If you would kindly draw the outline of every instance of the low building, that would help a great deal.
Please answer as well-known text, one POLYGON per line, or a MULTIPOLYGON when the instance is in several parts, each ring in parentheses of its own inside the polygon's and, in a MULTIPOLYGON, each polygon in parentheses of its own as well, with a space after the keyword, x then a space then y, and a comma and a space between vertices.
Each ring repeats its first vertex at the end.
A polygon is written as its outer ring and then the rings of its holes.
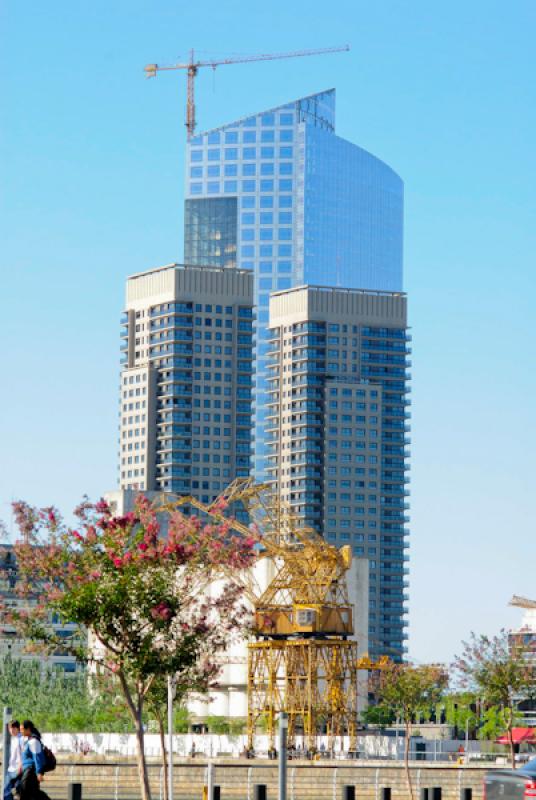
MULTIPOLYGON (((0 629, 0 658, 4 658, 9 655, 13 658, 28 661, 38 660, 43 666, 57 667, 71 674, 83 665, 78 664, 74 656, 59 648, 51 654, 39 654, 39 652, 29 651, 30 642, 19 634, 13 626, 3 625, 0 629)), ((15 609, 23 608, 32 603, 32 599, 21 598, 16 590, 18 579, 18 570, 15 552, 12 545, 4 545, 0 554, 0 601, 4 607, 15 609)), ((57 617, 53 615, 50 622, 53 631, 59 638, 70 639, 77 633, 78 627, 73 624, 62 623, 57 617)))

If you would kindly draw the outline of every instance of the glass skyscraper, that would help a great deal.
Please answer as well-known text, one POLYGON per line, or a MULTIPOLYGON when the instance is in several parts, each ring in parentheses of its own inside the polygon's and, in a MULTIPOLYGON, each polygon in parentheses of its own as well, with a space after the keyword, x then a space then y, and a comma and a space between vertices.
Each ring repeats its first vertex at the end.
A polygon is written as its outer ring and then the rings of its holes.
POLYGON ((402 288, 403 183, 391 168, 363 149, 335 135, 335 90, 328 90, 200 134, 188 143, 185 196, 185 264, 248 268, 254 272, 254 300, 256 307, 256 324, 254 474, 260 480, 266 479, 267 456, 265 437, 267 400, 268 307, 270 292, 307 284, 399 292, 402 288))

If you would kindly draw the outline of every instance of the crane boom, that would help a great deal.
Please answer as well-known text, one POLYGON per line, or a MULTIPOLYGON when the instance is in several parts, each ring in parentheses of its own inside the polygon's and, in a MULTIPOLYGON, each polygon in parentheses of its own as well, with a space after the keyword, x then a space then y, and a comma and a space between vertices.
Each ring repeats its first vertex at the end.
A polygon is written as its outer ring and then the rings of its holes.
POLYGON ((196 122, 195 93, 195 78, 199 69, 205 67, 210 67, 215 70, 218 66, 271 60, 275 60, 350 51, 349 45, 333 47, 271 54, 260 54, 248 56, 241 56, 215 60, 196 60, 194 50, 191 50, 189 62, 181 63, 165 66, 161 66, 157 64, 149 64, 145 66, 144 70, 148 78, 156 76, 159 71, 187 70, 187 91, 186 124, 188 139, 192 137, 195 131, 196 122))
POLYGON ((536 609, 536 601, 520 596, 514 595, 510 601, 508 605, 527 609, 536 609))

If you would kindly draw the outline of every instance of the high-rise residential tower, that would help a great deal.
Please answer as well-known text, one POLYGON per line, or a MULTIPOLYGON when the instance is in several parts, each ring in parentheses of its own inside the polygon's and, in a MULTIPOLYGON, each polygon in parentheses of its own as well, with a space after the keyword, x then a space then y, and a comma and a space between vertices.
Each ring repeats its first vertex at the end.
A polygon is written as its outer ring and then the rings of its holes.
POLYGON ((127 281, 125 310, 123 315, 120 393, 119 489, 173 492, 195 496, 203 502, 209 502, 235 478, 249 476, 252 427, 252 378, 253 274, 248 270, 171 265, 130 276, 127 281))
POLYGON ((408 341, 405 294, 308 286, 274 293, 270 301, 268 401, 266 415, 269 480, 303 523, 321 532, 327 540, 338 545, 351 544, 355 554, 369 559, 369 652, 375 657, 386 654, 400 661, 405 651, 405 590, 407 586, 407 502, 407 393, 408 341))
POLYGON ((187 153, 185 207, 185 263, 249 269, 254 272, 254 296, 256 315, 254 474, 261 480, 266 477, 266 447, 264 438, 267 377, 266 367, 268 308, 270 292, 308 283, 391 291, 402 290, 403 183, 393 170, 371 154, 335 134, 335 90, 330 90, 251 116, 199 135, 188 143, 187 153))

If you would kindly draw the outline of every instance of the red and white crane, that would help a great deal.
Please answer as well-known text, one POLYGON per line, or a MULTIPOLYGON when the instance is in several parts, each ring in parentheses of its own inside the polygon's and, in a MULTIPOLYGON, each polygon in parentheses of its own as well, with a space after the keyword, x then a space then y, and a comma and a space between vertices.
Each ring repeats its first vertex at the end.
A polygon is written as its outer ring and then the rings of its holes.
POLYGON ((334 53, 338 52, 349 51, 349 45, 343 46, 274 54, 263 54, 233 57, 216 60, 196 60, 194 50, 190 50, 190 60, 185 63, 180 63, 167 66, 161 66, 157 64, 150 64, 144 67, 147 78, 155 77, 159 71, 187 70, 187 88, 186 125, 188 140, 194 135, 196 123, 196 114, 194 89, 195 79, 199 69, 203 67, 210 67, 214 70, 218 67, 224 65, 291 58, 334 53))

